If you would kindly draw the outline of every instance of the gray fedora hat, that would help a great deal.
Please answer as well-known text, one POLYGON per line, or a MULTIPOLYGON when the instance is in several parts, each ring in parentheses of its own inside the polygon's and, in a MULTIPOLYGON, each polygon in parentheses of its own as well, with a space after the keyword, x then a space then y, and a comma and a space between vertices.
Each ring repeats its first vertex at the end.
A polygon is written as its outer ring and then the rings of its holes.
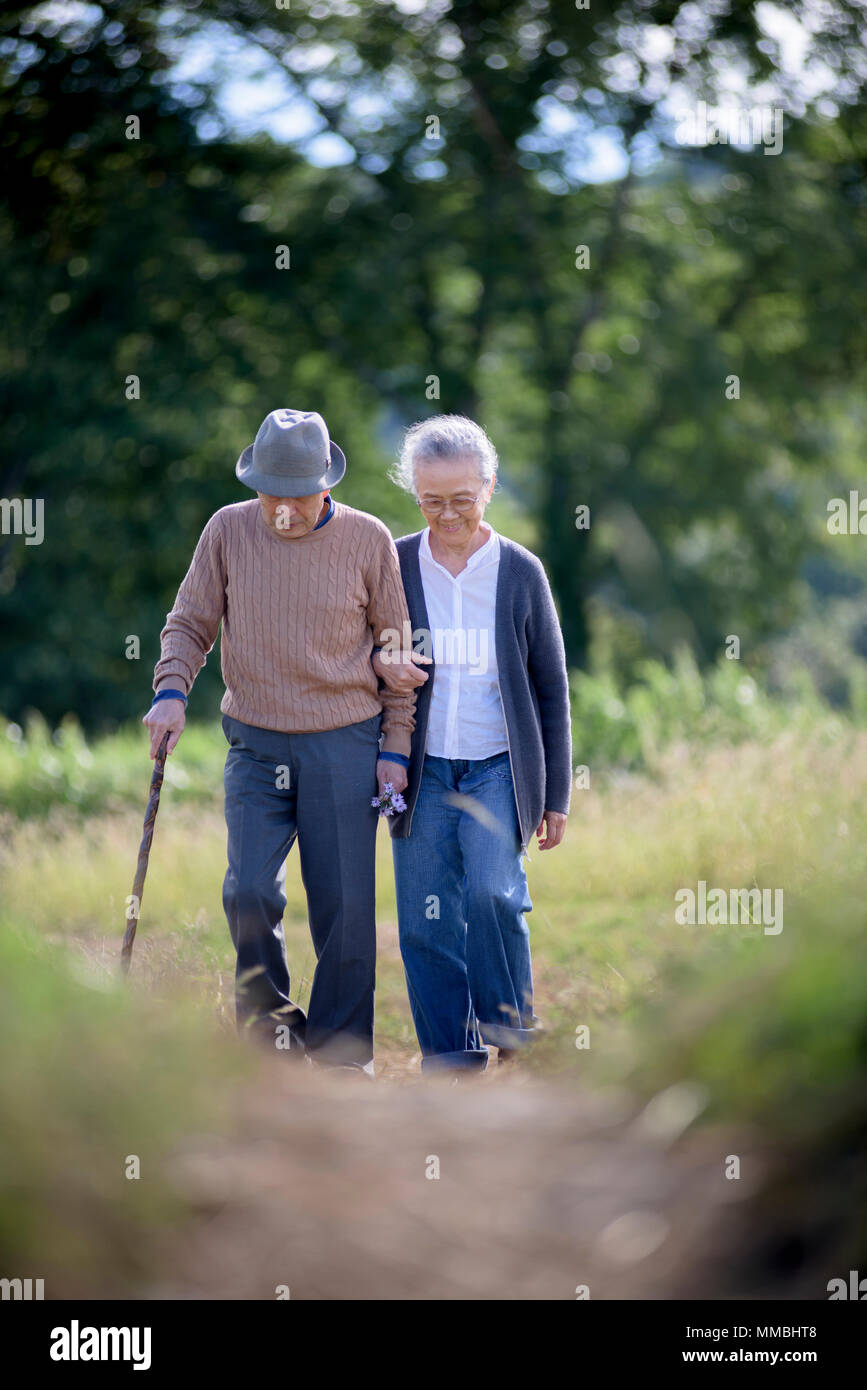
POLYGON ((237 478, 248 487, 270 496, 300 497, 314 494, 336 485, 343 478, 346 468, 346 459, 341 449, 331 440, 324 419, 317 413, 282 408, 271 412, 259 428, 254 443, 246 448, 238 459, 235 470, 237 478))

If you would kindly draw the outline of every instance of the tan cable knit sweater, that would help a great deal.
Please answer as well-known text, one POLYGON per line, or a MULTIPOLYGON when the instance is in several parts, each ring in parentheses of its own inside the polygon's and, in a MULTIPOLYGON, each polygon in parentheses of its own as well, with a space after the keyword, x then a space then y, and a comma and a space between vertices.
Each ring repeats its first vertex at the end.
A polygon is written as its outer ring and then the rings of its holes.
POLYGON ((389 627, 403 637, 408 614, 395 545, 386 526, 376 517, 335 502, 333 515, 323 527, 290 540, 269 530, 257 498, 222 508, 206 524, 161 636, 161 657, 155 668, 154 689, 179 688, 187 695, 215 640, 222 620, 221 660, 226 690, 220 710, 248 724, 286 732, 323 731, 361 722, 383 710, 384 746, 409 754, 416 695, 400 696, 379 688, 370 660, 373 645, 389 627))

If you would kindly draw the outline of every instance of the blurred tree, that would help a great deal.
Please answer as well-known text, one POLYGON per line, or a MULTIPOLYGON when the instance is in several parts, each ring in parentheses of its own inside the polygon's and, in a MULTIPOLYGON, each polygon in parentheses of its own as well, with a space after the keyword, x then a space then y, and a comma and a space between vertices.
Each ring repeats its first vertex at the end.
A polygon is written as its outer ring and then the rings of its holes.
MULTIPOLYGON (((9 5, 2 14, 5 79, 0 100, 0 132, 6 173, 0 217, 4 305, 0 397, 7 441, 0 470, 0 494, 44 499, 45 542, 28 547, 21 536, 0 536, 0 618, 9 659, 0 672, 0 709, 18 715, 31 704, 53 719, 72 709, 88 724, 146 709, 159 631, 206 518, 221 505, 250 496, 232 477, 234 461, 267 411, 305 394, 324 402, 334 429, 354 415, 354 432, 363 436, 371 407, 354 379, 346 378, 297 312, 275 266, 275 238, 254 219, 256 195, 272 181, 288 180, 301 206, 310 175, 301 159, 264 141, 239 149, 229 142, 202 143, 194 126, 211 97, 190 87, 179 99, 167 79, 169 61, 160 48, 160 11, 128 3, 106 6, 97 25, 86 15, 47 17, 29 6, 9 5), (126 659, 129 636, 140 638, 140 659, 126 659)), ((220 674, 213 661, 202 682, 215 706, 220 674)))
POLYGON ((355 272, 340 285, 347 350, 373 368, 380 396, 397 391, 407 418, 442 409, 481 415, 504 451, 509 475, 538 517, 539 542, 559 596, 570 659, 587 661, 589 600, 638 616, 648 650, 667 654, 685 640, 705 659, 715 656, 730 628, 756 639, 792 619, 795 579, 811 522, 796 507, 796 464, 820 465, 828 415, 855 408, 863 375, 865 278, 863 55, 865 12, 860 3, 789 7, 808 41, 810 67, 832 74, 831 91, 810 103, 782 43, 759 26, 759 5, 602 0, 583 10, 569 0, 455 0, 419 5, 296 4, 290 17, 228 0, 205 0, 204 11, 260 45, 353 156, 340 205, 338 245, 331 236, 307 282, 314 294, 333 260, 355 256, 355 272), (733 72, 741 72, 747 110, 754 91, 786 117, 783 157, 725 144, 679 146, 672 98, 689 114, 700 99, 723 102, 733 72), (623 176, 595 186, 581 170, 601 129, 620 143, 623 176), (372 312, 357 293, 372 281, 390 289, 372 312), (412 311, 403 331, 391 322, 398 298, 412 311), (576 506, 590 506, 591 529, 576 530, 576 506), (440 397, 428 405, 423 385, 434 374, 440 397), (739 377, 740 399, 726 399, 726 381, 739 377), (588 247, 589 266, 577 268, 577 247, 588 247))
POLYGON ((832 91, 810 102, 778 43, 759 27, 757 5, 596 0, 588 11, 567 0, 432 0, 426 5, 295 1, 290 13, 246 0, 205 0, 179 7, 118 2, 59 11, 7 3, 0 18, 0 135, 7 171, 0 216, 5 299, 0 390, 7 430, 0 492, 46 498, 46 544, 0 537, 0 621, 16 659, 0 673, 0 708, 11 714, 36 703, 52 718, 72 707, 88 721, 133 713, 146 690, 145 671, 122 657, 126 634, 140 633, 144 668, 155 657, 157 632, 206 515, 241 495, 228 469, 261 417, 277 403, 317 402, 352 461, 343 496, 405 530, 418 516, 381 479, 401 424, 438 410, 472 413, 488 427, 503 456, 505 484, 530 514, 560 602, 570 661, 587 662, 592 613, 632 651, 668 654, 683 639, 708 660, 731 630, 754 642, 792 620, 803 551, 817 530, 802 479, 856 432, 864 375, 864 216, 863 7, 854 3, 788 7, 809 24, 811 65, 832 75, 832 91), (174 77, 172 57, 203 43, 216 51, 229 34, 256 48, 318 123, 315 134, 286 144, 237 136, 221 108, 219 66, 195 82, 174 77), (787 113, 783 152, 678 145, 671 105, 716 99, 733 71, 787 113), (600 184, 588 168, 603 130, 621 175, 600 184), (317 168, 314 141, 327 132, 347 163, 317 168), (292 270, 275 269, 276 245, 290 245, 292 270), (128 375, 141 377, 141 400, 124 398, 128 375), (579 505, 590 506, 590 530, 575 528, 579 505), (141 139, 126 139, 128 116, 140 117, 141 139), (739 377, 740 399, 726 399, 726 378, 739 377), (589 248, 589 266, 576 267, 576 247, 589 248))

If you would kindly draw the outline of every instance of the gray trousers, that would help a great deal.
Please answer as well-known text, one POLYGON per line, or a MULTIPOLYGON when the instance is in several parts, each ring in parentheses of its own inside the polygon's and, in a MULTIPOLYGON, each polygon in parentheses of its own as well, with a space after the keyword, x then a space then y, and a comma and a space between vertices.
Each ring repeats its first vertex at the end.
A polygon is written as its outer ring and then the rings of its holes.
POLYGON ((286 734, 262 729, 224 715, 222 725, 230 746, 225 767, 225 811, 228 834, 228 866, 223 889, 223 903, 237 955, 236 1012, 238 1025, 272 1047, 302 1051, 326 1063, 365 1065, 372 1060, 375 971, 375 842, 378 817, 370 802, 377 793, 376 766, 382 715, 327 732, 286 734), (282 920, 285 907, 285 861, 296 837, 316 963, 307 1015, 291 999, 282 920))

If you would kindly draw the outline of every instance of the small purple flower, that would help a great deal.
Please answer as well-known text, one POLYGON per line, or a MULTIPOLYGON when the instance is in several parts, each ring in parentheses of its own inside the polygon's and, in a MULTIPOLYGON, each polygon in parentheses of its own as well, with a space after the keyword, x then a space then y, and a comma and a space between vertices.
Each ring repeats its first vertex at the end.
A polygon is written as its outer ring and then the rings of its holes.
POLYGON ((371 803, 372 807, 378 809, 380 814, 387 817, 406 810, 406 804, 403 796, 395 791, 392 782, 385 783, 382 796, 372 798, 371 803))

